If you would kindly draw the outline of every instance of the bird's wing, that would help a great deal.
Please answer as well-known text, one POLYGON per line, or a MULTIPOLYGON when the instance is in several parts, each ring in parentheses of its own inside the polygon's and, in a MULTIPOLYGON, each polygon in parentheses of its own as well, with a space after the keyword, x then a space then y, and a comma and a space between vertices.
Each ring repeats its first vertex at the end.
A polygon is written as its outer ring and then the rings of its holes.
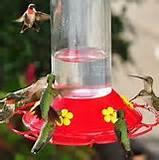
POLYGON ((37 11, 36 14, 36 21, 45 21, 50 19, 50 15, 47 14, 39 11, 37 11))
POLYGON ((58 112, 53 108, 51 106, 49 110, 48 117, 49 121, 53 122, 53 124, 56 120, 57 121, 60 123, 60 120, 58 112))
POLYGON ((42 119, 41 115, 41 111, 39 106, 37 106, 33 111, 34 115, 38 116, 37 117, 37 118, 42 119))
POLYGON ((21 17, 15 20, 15 22, 19 22, 20 23, 24 21, 24 18, 26 14, 26 11, 21 17))
POLYGON ((121 132, 119 130, 115 130, 115 132, 118 142, 121 143, 121 132))

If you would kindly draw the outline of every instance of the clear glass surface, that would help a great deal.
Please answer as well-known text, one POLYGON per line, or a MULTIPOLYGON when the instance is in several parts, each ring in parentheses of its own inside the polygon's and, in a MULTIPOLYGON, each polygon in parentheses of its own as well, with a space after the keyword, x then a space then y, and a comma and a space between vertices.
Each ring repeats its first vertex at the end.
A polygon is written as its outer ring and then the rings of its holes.
POLYGON ((100 97, 109 94, 111 91, 111 19, 110 4, 109 0, 56 0, 51 0, 51 38, 52 60, 52 72, 57 76, 56 83, 56 87, 61 88, 64 96, 72 98, 91 98, 100 97))

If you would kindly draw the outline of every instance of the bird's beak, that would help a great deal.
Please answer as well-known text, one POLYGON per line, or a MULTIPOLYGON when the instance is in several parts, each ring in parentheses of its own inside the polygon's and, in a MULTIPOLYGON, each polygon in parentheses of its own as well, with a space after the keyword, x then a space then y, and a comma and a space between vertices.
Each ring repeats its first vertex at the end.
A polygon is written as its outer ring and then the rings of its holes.
POLYGON ((130 99, 129 101, 131 102, 140 96, 138 95, 140 94, 137 94, 137 95, 130 99))
POLYGON ((128 75, 128 76, 141 79, 144 80, 146 80, 146 78, 140 76, 134 75, 128 75))

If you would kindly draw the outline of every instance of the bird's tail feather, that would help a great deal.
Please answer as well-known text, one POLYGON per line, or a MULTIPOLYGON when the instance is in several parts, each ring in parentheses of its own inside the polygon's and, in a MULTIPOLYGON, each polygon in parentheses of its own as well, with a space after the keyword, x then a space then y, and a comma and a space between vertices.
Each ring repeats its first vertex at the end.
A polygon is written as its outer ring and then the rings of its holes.
POLYGON ((51 127, 50 127, 49 131, 47 127, 51 126, 50 125, 52 126, 52 123, 46 122, 45 123, 43 126, 37 139, 31 150, 31 153, 36 154, 43 148, 44 148, 47 143, 48 143, 52 136, 53 127, 51 127))
POLYGON ((36 154, 45 146, 45 143, 41 143, 37 142, 39 143, 35 143, 31 150, 31 153, 36 154))
POLYGON ((46 146, 50 139, 51 139, 52 135, 50 135, 47 140, 47 142, 37 140, 33 146, 31 150, 31 153, 36 154, 43 148, 46 146))
POLYGON ((57 111, 56 112, 54 108, 50 107, 48 115, 49 121, 54 122, 55 120, 59 122, 60 122, 60 120, 58 112, 57 111))

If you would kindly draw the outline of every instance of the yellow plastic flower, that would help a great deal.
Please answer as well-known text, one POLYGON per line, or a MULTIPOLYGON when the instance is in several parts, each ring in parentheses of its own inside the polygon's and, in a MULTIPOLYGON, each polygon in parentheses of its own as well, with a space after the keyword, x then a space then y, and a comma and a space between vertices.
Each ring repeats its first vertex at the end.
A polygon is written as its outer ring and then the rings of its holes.
POLYGON ((62 122, 59 123, 58 121, 57 124, 59 126, 63 126, 61 125, 69 126, 71 124, 71 120, 73 117, 73 113, 68 111, 68 109, 63 109, 61 110, 60 121, 62 122))
POLYGON ((130 102, 128 98, 124 96, 121 96, 121 97, 126 105, 130 107, 132 109, 134 109, 134 106, 132 102, 130 102))
POLYGON ((117 112, 111 107, 107 107, 109 108, 106 108, 102 110, 102 114, 104 115, 104 119, 108 124, 110 122, 114 124, 118 119, 117 118, 117 112))

